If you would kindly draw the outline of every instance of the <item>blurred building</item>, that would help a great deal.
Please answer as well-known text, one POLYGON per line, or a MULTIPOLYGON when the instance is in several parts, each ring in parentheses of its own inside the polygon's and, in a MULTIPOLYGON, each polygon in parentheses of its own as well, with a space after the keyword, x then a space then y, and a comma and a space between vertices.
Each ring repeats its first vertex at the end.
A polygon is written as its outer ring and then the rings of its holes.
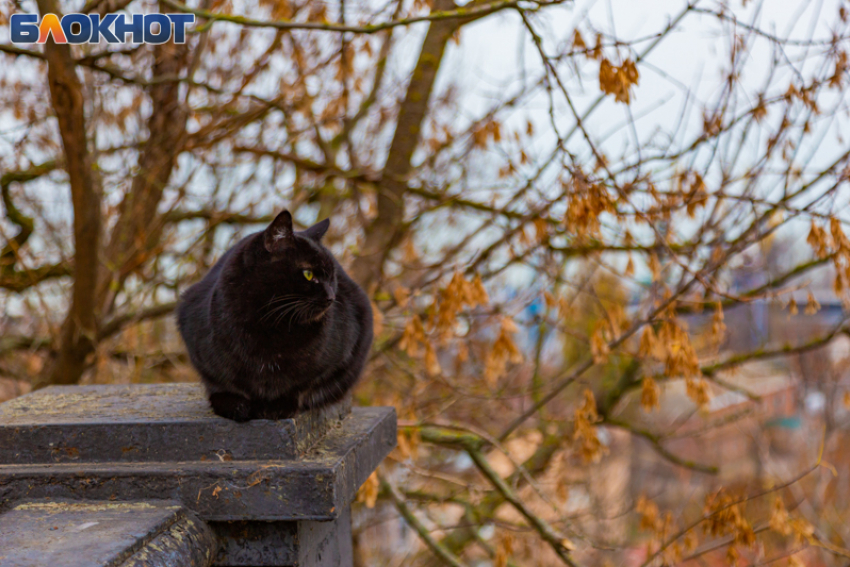
MULTIPOLYGON (((687 395, 684 380, 674 380, 662 384, 661 407, 653 412, 632 418, 646 422, 648 430, 670 432, 660 442, 664 449, 681 462, 674 462, 660 453, 653 444, 643 439, 636 439, 632 453, 630 486, 633 499, 643 494, 662 504, 677 505, 690 501, 701 505, 703 495, 721 485, 783 476, 796 468, 800 450, 805 443, 804 424, 799 415, 796 400, 796 379, 782 368, 767 364, 752 365, 744 372, 721 376, 729 390, 712 385, 711 400, 706 408, 699 409, 687 395), (699 472, 695 467, 718 467, 717 475, 699 472), (692 468, 681 464, 697 465, 692 468)), ((632 408, 632 413, 643 412, 641 408, 632 408)))

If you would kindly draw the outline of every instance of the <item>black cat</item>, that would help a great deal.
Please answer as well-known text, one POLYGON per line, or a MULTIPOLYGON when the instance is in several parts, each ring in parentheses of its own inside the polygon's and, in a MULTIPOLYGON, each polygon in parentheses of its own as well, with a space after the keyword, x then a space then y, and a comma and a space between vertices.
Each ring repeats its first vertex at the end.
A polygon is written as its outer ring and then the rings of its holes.
POLYGON ((359 378, 371 348, 373 329, 371 305, 365 293, 345 272, 321 241, 329 226, 327 218, 302 232, 293 232, 291 213, 283 210, 264 231, 247 236, 225 253, 200 282, 185 291, 177 308, 178 327, 187 347, 191 362, 200 374, 215 413, 236 421, 289 418, 300 410, 323 407, 342 398, 359 378))

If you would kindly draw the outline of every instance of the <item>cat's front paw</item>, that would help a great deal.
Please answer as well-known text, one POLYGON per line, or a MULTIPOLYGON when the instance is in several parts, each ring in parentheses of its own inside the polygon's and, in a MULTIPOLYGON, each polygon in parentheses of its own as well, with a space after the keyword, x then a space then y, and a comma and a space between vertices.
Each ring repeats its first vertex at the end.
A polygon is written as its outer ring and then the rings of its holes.
POLYGON ((209 400, 214 413, 222 417, 238 422, 245 422, 252 419, 251 410, 251 402, 245 397, 238 394, 228 393, 215 393, 210 396, 209 400))

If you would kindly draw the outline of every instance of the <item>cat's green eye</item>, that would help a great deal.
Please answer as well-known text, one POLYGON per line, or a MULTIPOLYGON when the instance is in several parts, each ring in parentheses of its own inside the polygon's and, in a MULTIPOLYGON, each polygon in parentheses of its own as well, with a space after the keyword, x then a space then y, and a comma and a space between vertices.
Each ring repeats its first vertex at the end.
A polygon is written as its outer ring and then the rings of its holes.
POLYGON ((302 272, 304 276, 308 281, 312 281, 312 280, 314 276, 312 271, 310 270, 303 270, 303 272, 302 272))

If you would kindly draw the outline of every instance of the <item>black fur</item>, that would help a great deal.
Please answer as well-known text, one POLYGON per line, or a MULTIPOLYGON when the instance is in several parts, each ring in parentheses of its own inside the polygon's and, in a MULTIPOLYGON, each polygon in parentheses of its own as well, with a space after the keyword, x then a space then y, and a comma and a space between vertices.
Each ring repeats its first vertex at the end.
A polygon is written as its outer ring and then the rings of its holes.
POLYGON ((247 236, 225 253, 200 282, 185 290, 177 309, 178 327, 187 347, 191 362, 200 374, 215 414, 238 421, 287 418, 302 410, 322 407, 339 400, 349 391, 361 374, 372 344, 372 314, 370 302, 360 287, 351 279, 320 241, 330 225, 327 219, 302 232, 294 232, 290 212, 282 211, 265 231, 247 236), (313 271, 312 282, 305 277, 304 270, 313 271))

